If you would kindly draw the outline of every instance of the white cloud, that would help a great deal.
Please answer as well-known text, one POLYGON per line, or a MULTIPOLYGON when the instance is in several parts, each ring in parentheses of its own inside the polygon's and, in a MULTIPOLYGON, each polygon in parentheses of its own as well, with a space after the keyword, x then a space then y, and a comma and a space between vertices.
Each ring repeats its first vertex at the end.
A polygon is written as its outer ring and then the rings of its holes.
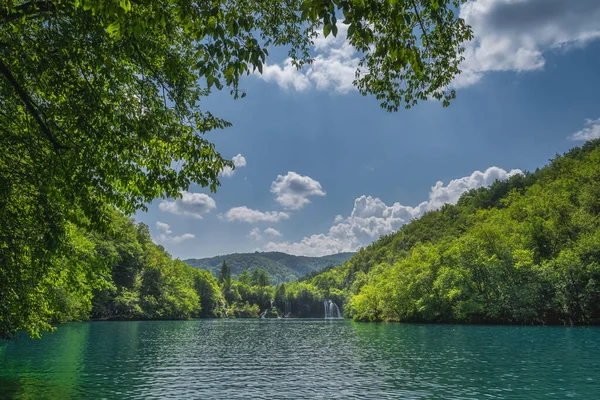
POLYGON ((585 45, 592 40, 600 38, 600 0, 470 0, 461 7, 460 16, 473 28, 474 40, 466 45, 465 60, 461 66, 463 73, 455 79, 454 87, 463 87, 471 85, 479 81, 486 73, 496 71, 510 71, 519 72, 540 70, 544 68, 546 62, 544 54, 551 51, 567 50, 573 47, 585 45))
POLYGON ((265 228, 263 232, 268 235, 279 237, 282 236, 281 232, 271 227, 265 228))
POLYGON ((263 239, 263 238, 262 234, 271 235, 269 236, 279 237, 283 235, 277 230, 271 227, 268 227, 261 232, 260 228, 254 228, 248 233, 247 237, 248 237, 254 240, 259 241, 263 239))
POLYGON ((259 77, 267 82, 275 82, 282 88, 286 90, 293 89, 300 92, 308 89, 311 85, 310 81, 302 72, 298 71, 296 67, 292 65, 292 60, 288 57, 281 65, 277 64, 270 65, 265 64, 263 68, 263 73, 259 77))
POLYGON ((304 238, 298 242, 269 242, 264 249, 268 251, 281 251, 296 255, 319 256, 341 252, 354 251, 373 242, 383 235, 391 234, 413 219, 418 218, 428 211, 437 209, 446 203, 455 204, 463 193, 469 190, 491 185, 496 180, 504 180, 514 175, 523 173, 519 170, 515 169, 508 172, 498 167, 490 167, 485 172, 475 171, 469 176, 453 180, 446 186, 440 180, 431 188, 429 199, 414 207, 403 205, 397 202, 389 206, 378 198, 364 195, 355 200, 353 209, 349 217, 336 216, 334 223, 326 234, 316 234, 304 238))
MULTIPOLYGON (((238 168, 245 167, 247 164, 245 157, 242 154, 238 154, 232 158, 232 162, 233 162, 236 169, 238 168)), ((228 166, 226 166, 220 173, 221 176, 226 177, 231 177, 234 175, 235 171, 234 169, 228 166)))
POLYGON ((162 233, 169 234, 173 232, 170 229, 170 225, 159 221, 157 221, 156 224, 157 230, 162 233))
POLYGON ((338 252, 354 251, 354 248, 350 244, 330 235, 322 234, 317 234, 309 237, 305 237, 299 242, 270 242, 264 247, 263 251, 277 251, 295 255, 314 256, 319 256, 340 253, 338 252))
POLYGON ((252 239, 257 241, 262 239, 262 236, 259 228, 253 228, 248 234, 247 236, 252 239))
POLYGON ((319 182, 307 176, 303 176, 291 171, 284 175, 278 175, 277 179, 271 183, 271 192, 276 195, 276 201, 287 209, 294 210, 298 210, 310 203, 309 196, 325 196, 326 192, 322 188, 319 182))
POLYGON ((202 219, 202 215, 216 209, 216 202, 209 196, 202 193, 192 193, 185 191, 181 192, 182 197, 172 201, 164 200, 159 205, 159 209, 164 212, 168 212, 177 215, 189 216, 195 218, 202 219))
POLYGON ((572 135, 568 137, 572 140, 585 141, 593 139, 600 138, 600 118, 596 120, 588 119, 585 120, 583 129, 580 130, 572 134, 572 135))
POLYGON ((190 233, 186 233, 179 236, 172 236, 171 233, 172 233, 170 225, 159 221, 157 221, 156 226, 159 233, 154 239, 155 243, 171 244, 175 244, 183 242, 183 241, 195 238, 195 235, 190 233))
POLYGON ((284 212, 277 212, 273 211, 269 212, 262 212, 257 210, 251 209, 245 206, 241 206, 232 208, 223 215, 229 221, 234 221, 251 223, 262 222, 277 222, 283 219, 289 218, 289 214, 284 212))
POLYGON ((304 91, 314 87, 318 90, 327 90, 332 89, 340 93, 346 93, 355 89, 353 83, 360 59, 357 52, 346 40, 348 25, 341 23, 337 23, 338 33, 336 37, 329 35, 326 39, 322 34, 314 40, 314 48, 317 53, 312 64, 305 66, 300 70, 293 66, 290 57, 280 64, 265 65, 263 72, 259 77, 268 82, 274 82, 286 90, 304 91))

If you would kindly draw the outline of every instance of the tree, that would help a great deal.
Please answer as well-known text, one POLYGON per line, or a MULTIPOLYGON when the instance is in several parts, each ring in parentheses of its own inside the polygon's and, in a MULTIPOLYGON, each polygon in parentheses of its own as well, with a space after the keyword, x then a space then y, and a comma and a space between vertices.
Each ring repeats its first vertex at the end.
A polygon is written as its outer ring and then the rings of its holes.
POLYGON ((270 285, 270 277, 268 273, 264 270, 262 269, 257 269, 252 272, 250 283, 255 286, 265 287, 270 285))
POLYGON ((251 277, 247 269, 245 268, 239 276, 238 279, 239 282, 245 284, 245 285, 249 285, 251 281, 251 277))
POLYGON ((270 45, 286 46, 296 67, 312 62, 309 48, 317 32, 336 35, 341 14, 348 27, 348 41, 363 54, 355 84, 361 93, 374 95, 388 111, 411 106, 430 97, 441 99, 445 106, 455 96, 449 85, 462 59, 461 43, 471 38, 471 30, 454 12, 461 0, 276 0, 272 1, 228 0, 201 1, 183 0, 12 0, 0 7, 0 212, 0 336, 23 328, 36 333, 53 312, 43 291, 58 278, 58 254, 68 254, 68 223, 88 223, 93 230, 107 229, 112 207, 130 214, 157 197, 178 197, 192 182, 216 191, 219 171, 233 163, 224 159, 202 135, 230 124, 201 107, 201 99, 215 89, 228 88, 234 97, 244 97, 239 78, 254 71, 262 72, 270 45))
POLYGON ((218 281, 220 285, 229 286, 231 285, 231 275, 230 268, 225 261, 224 261, 221 267, 220 273, 219 274, 218 281))

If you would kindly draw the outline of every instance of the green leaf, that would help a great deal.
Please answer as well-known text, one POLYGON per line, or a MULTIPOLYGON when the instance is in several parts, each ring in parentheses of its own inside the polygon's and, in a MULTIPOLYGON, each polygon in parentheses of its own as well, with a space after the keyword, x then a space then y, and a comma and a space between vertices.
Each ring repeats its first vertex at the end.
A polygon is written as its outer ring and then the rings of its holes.
POLYGON ((350 37, 354 34, 356 27, 357 26, 353 23, 349 25, 347 33, 347 36, 350 37))
POLYGON ((120 34, 120 29, 121 27, 119 22, 115 22, 111 24, 106 28, 107 33, 112 37, 118 37, 120 34))

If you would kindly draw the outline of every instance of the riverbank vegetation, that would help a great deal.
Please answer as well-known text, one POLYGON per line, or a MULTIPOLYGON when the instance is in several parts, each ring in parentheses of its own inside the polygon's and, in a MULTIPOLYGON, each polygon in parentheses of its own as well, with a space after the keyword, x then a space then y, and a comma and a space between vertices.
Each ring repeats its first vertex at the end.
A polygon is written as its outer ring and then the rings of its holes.
POLYGON ((345 315, 361 321, 398 321, 533 324, 599 324, 600 318, 600 140, 595 140, 553 159, 547 167, 495 182, 492 186, 464 193, 456 205, 447 205, 405 225, 397 233, 383 237, 358 253, 344 264, 293 282, 274 284, 268 273, 263 269, 245 270, 235 279, 225 261, 216 277, 209 271, 193 268, 179 259, 174 259, 160 246, 153 243, 147 225, 139 224, 114 209, 105 208, 104 230, 92 229, 82 214, 76 223, 66 221, 64 234, 57 241, 60 251, 46 259, 54 266, 37 275, 25 270, 30 276, 43 282, 30 295, 7 304, 11 297, 3 297, 3 307, 17 310, 11 320, 3 320, 3 333, 24 329, 35 335, 52 328, 53 323, 90 320, 177 319, 200 317, 256 318, 261 317, 324 317, 323 302, 330 300, 343 307, 345 315))
POLYGON ((237 280, 233 278, 228 265, 223 263, 218 278, 206 270, 193 268, 181 260, 172 258, 163 247, 152 242, 148 227, 143 223, 135 224, 133 220, 114 210, 105 210, 105 229, 100 231, 87 228, 81 219, 79 225, 68 223, 61 241, 61 256, 54 259, 54 268, 47 268, 39 278, 44 281, 31 295, 12 304, 3 303, 3 307, 12 307, 18 310, 12 320, 15 325, 3 326, 5 332, 17 331, 17 326, 33 335, 39 335, 41 330, 51 330, 53 324, 71 321, 105 320, 182 319, 197 317, 257 318, 263 314, 267 317, 284 317, 287 308, 288 316, 316 316, 323 312, 316 303, 323 301, 322 297, 316 297, 302 285, 294 284, 288 290, 285 284, 273 285, 269 274, 263 269, 244 270, 237 280))

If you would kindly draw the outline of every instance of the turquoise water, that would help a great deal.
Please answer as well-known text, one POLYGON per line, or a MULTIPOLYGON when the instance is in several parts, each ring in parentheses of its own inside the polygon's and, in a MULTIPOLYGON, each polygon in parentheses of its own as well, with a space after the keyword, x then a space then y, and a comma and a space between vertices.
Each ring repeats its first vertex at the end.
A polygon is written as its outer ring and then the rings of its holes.
POLYGON ((77 323, 61 325, 56 333, 45 335, 41 341, 22 338, 15 342, 0 342, 0 397, 31 399, 51 398, 122 399, 179 398, 218 399, 280 398, 430 399, 556 399, 563 398, 600 399, 600 328, 470 326, 395 324, 362 324, 349 321, 291 320, 211 320, 77 323))

